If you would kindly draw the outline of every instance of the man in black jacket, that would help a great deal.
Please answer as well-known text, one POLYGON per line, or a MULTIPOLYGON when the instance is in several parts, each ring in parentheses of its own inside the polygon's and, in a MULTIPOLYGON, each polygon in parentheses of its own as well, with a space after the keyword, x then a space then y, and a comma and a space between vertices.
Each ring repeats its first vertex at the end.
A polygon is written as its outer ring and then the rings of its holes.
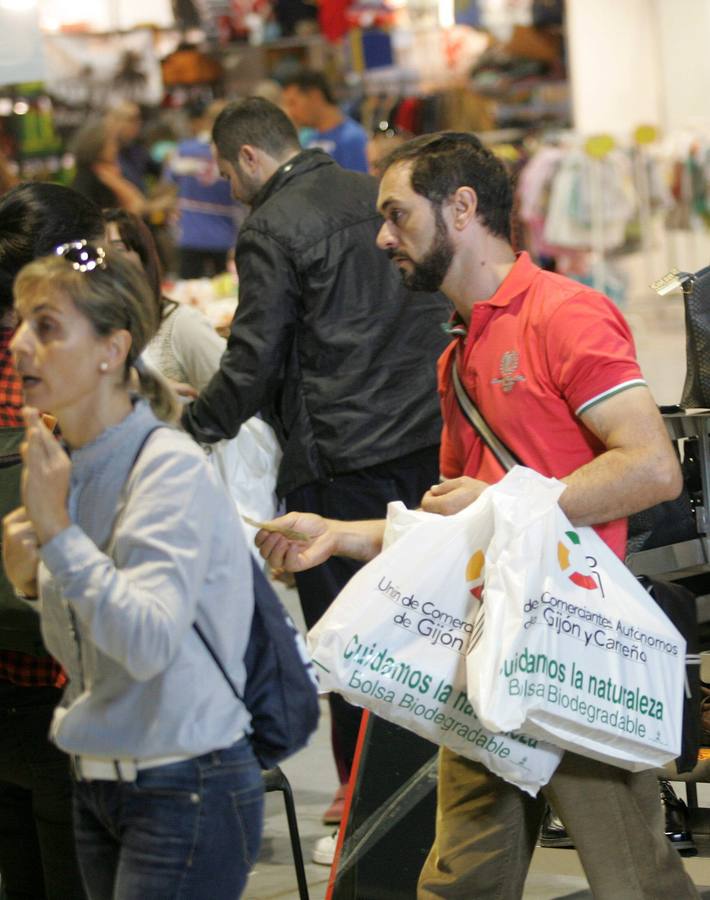
MULTIPOLYGON (((220 368, 199 398, 184 411, 183 425, 201 442, 234 437, 242 423, 260 410, 276 429, 283 452, 277 487, 289 510, 307 510, 343 520, 383 517, 387 501, 399 499, 412 506, 438 478, 438 447, 441 426, 436 391, 436 360, 447 340, 440 326, 449 313, 442 296, 407 292, 385 255, 376 250, 375 240, 381 222, 376 210, 377 183, 369 176, 344 170, 320 149, 301 151, 294 127, 282 111, 264 99, 252 98, 228 105, 214 123, 213 138, 221 173, 231 181, 233 196, 252 208, 240 231, 235 253, 240 282, 240 300, 220 368)), ((312 627, 359 565, 338 557, 296 578, 307 627, 312 627)), ((348 781, 360 715, 339 698, 332 697, 334 751, 342 784, 348 781)))

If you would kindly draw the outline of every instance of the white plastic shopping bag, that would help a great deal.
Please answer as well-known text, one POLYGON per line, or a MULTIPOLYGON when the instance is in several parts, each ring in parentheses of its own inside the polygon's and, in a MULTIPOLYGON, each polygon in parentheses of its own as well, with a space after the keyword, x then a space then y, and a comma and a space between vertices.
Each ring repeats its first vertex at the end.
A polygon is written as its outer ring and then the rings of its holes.
MULTIPOLYGON (((210 457, 227 487, 241 516, 245 515, 257 521, 267 521, 278 515, 279 505, 276 493, 276 481, 282 453, 273 429, 259 417, 253 416, 243 424, 235 438, 217 442, 209 447, 210 457)), ((241 520, 248 544, 259 563, 263 562, 253 541, 258 529, 241 520)))
POLYGON ((493 731, 519 729, 565 748, 633 771, 662 765, 679 755, 685 667, 685 640, 634 577, 591 528, 574 528, 556 503, 565 485, 519 466, 487 492, 494 517, 494 535, 487 552, 484 603, 485 624, 467 659, 469 696, 482 721, 493 731))
POLYGON ((483 580, 484 554, 492 533, 491 507, 484 494, 478 501, 454 516, 446 517, 406 509, 400 502, 389 504, 384 551, 355 574, 308 636, 309 649, 318 671, 321 690, 339 692, 350 701, 462 755, 483 763, 488 769, 533 795, 549 780, 560 760, 562 751, 515 731, 494 735, 481 725, 466 695, 465 658, 474 627, 483 580))

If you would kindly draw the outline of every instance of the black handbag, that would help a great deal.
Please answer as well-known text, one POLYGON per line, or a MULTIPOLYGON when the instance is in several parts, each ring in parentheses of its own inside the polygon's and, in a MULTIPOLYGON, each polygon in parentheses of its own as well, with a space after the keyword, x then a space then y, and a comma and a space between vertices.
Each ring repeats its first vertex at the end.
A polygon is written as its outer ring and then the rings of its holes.
POLYGON ((710 408, 710 265, 685 279, 683 286, 686 338, 686 377, 682 394, 681 405, 686 408, 710 408))

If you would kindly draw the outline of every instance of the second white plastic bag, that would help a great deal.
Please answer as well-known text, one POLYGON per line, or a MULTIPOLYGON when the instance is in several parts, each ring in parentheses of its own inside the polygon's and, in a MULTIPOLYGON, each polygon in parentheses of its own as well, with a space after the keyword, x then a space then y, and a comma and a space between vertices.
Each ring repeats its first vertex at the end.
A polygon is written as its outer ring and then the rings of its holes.
POLYGON ((518 728, 560 746, 634 771, 664 765, 679 754, 685 669, 685 641, 647 592, 591 528, 573 527, 556 502, 566 485, 519 466, 485 494, 491 500, 495 533, 488 548, 484 605, 485 621, 467 659, 469 696, 483 722, 494 731, 518 728))

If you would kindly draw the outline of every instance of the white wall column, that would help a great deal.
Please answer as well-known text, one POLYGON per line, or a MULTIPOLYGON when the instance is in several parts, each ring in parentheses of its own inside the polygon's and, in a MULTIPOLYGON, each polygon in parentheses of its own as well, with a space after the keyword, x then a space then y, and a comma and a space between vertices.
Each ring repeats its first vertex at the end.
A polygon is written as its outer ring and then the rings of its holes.
MULTIPOLYGON (((568 58, 571 86, 574 128, 583 135, 604 132, 622 136, 630 134, 638 124, 660 124, 661 106, 661 80, 655 0, 566 0, 566 21, 568 58)), ((675 6, 677 0, 658 0, 662 3, 675 6)))

